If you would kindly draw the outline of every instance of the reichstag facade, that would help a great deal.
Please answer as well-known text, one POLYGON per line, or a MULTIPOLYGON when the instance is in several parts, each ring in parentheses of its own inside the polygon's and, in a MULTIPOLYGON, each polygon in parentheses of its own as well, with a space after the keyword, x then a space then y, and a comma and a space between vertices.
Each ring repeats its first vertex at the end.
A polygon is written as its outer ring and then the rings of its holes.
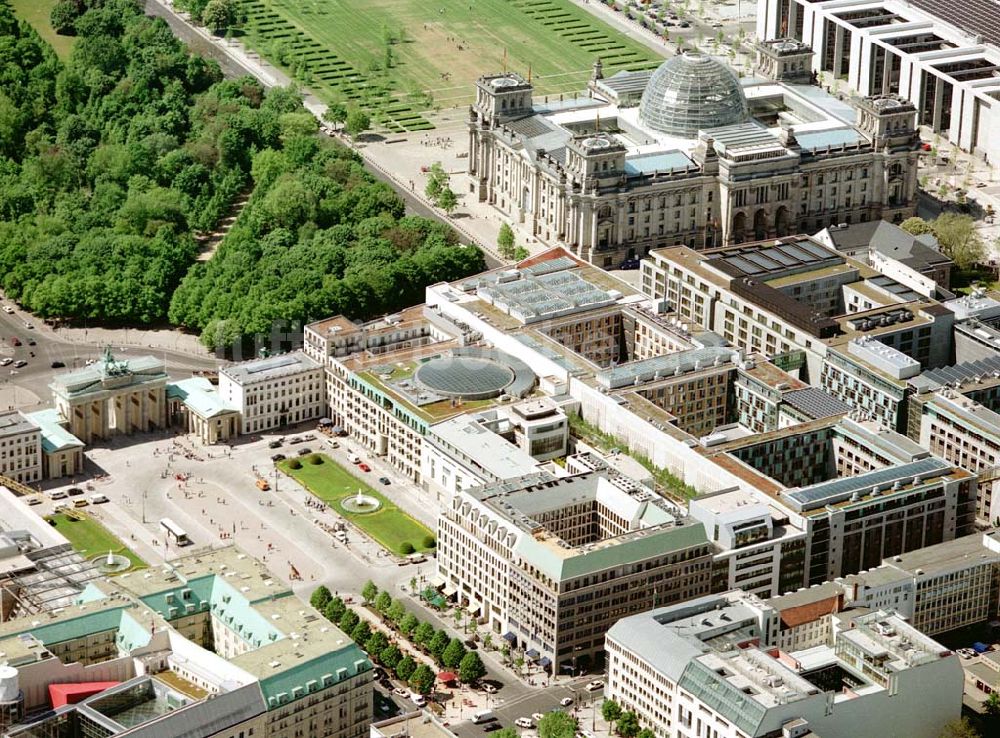
POLYGON ((676 244, 704 248, 818 230, 829 225, 883 219, 898 222, 914 213, 919 145, 914 106, 897 96, 863 98, 854 107, 810 84, 812 49, 798 41, 780 40, 758 45, 758 70, 764 77, 740 79, 727 67, 710 56, 689 52, 672 57, 653 72, 620 72, 606 79, 598 60, 587 95, 571 99, 535 101, 531 83, 513 72, 480 77, 469 120, 471 190, 549 245, 565 245, 578 256, 605 268, 645 254, 651 249, 676 244))

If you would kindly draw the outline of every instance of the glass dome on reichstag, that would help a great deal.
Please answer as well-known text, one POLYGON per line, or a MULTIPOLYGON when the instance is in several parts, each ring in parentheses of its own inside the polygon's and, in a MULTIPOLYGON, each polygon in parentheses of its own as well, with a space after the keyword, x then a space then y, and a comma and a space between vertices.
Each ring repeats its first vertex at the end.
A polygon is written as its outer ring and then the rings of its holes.
POLYGON ((640 121, 653 130, 671 135, 694 138, 700 130, 746 122, 749 118, 748 105, 740 82, 731 70, 717 60, 701 53, 685 52, 666 61, 653 73, 642 95, 639 110, 640 121))

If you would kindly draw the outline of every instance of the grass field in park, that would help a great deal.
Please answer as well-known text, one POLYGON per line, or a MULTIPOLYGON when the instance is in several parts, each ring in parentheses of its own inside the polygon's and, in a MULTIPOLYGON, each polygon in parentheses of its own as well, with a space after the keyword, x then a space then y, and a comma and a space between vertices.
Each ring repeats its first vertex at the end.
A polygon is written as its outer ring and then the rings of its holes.
POLYGON ((75 512, 69 515, 58 513, 47 517, 46 520, 55 523, 55 529, 65 537, 73 548, 85 558, 89 559, 100 554, 105 554, 109 551, 127 557, 132 563, 132 569, 145 568, 147 564, 127 547, 100 523, 88 515, 75 512))
POLYGON ((0 1, 13 9, 16 15, 30 23, 42 38, 51 45, 59 57, 64 60, 68 59, 74 41, 73 37, 57 35, 49 23, 51 9, 59 0, 0 0, 0 1))
POLYGON ((291 459, 279 462, 278 468, 293 478, 319 499, 330 505, 336 513, 364 531, 386 549, 396 554, 404 554, 402 547, 404 543, 410 543, 416 551, 429 550, 422 544, 425 537, 434 535, 431 530, 401 510, 390 500, 360 480, 324 454, 315 454, 322 460, 321 464, 310 463, 310 457, 297 458, 302 467, 294 470, 290 465, 291 459), (379 499, 380 506, 376 511, 368 513, 356 513, 345 510, 339 503, 343 499, 355 496, 360 488, 363 494, 379 499))
POLYGON ((652 50, 622 34, 566 0, 296 0, 242 0, 249 17, 245 30, 250 46, 288 70, 323 97, 355 102, 371 109, 377 122, 393 131, 429 129, 430 124, 421 113, 432 107, 444 108, 466 104, 474 98, 473 83, 483 73, 502 71, 506 49, 507 68, 526 74, 530 65, 537 95, 553 95, 583 90, 595 59, 601 57, 607 74, 623 69, 653 68, 662 60, 652 50), (392 57, 392 67, 385 68, 387 46, 392 57))

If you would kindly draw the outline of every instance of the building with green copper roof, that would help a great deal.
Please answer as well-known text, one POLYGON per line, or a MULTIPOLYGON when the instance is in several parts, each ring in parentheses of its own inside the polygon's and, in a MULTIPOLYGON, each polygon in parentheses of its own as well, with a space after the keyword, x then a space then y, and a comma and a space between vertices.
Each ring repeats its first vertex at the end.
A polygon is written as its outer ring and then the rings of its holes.
POLYGON ((620 617, 710 592, 713 549, 702 524, 687 518, 648 488, 603 470, 559 478, 542 472, 458 493, 439 519, 438 583, 446 595, 458 597, 515 650, 555 675, 582 668, 603 657, 604 631, 620 617))

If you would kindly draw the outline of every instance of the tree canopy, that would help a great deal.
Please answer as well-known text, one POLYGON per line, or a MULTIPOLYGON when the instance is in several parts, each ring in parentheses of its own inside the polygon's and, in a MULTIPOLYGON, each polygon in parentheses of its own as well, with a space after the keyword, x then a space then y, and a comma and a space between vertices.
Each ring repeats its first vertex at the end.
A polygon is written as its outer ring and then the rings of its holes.
MULTIPOLYGON (((387 185, 374 181, 351 150, 316 134, 317 121, 304 110, 298 89, 264 90, 254 79, 223 80, 218 64, 191 54, 162 20, 145 17, 140 0, 77 0, 57 6, 60 25, 78 37, 65 65, 25 22, 19 22, 8 7, 0 5, 0 288, 38 317, 133 325, 170 322, 202 332, 205 344, 215 346, 270 331, 276 322, 302 323, 339 313, 362 320, 421 301, 425 284, 461 278, 484 268, 480 251, 460 246, 453 231, 434 221, 404 215, 403 203, 387 185), (248 204, 209 262, 196 262, 199 234, 211 233, 239 195, 254 187, 248 204)), ((185 4, 195 15, 233 3, 190 0, 185 4)))

